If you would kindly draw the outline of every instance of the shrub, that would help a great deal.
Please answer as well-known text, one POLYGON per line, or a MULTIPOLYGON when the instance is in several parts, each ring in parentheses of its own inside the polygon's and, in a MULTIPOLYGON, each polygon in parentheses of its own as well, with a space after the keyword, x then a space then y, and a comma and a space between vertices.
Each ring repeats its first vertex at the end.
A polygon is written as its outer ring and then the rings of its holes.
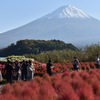
POLYGON ((39 97, 40 99, 39 100, 42 98, 42 100, 57 100, 58 96, 53 87, 52 88, 52 83, 51 85, 48 81, 44 80, 43 81, 40 87, 39 97))

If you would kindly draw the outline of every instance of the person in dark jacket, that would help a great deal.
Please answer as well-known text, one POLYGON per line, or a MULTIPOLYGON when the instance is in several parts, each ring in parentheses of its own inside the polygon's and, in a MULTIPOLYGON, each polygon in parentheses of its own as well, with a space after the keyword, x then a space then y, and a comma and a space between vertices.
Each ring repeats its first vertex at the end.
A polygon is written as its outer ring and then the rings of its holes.
POLYGON ((13 81, 13 76, 14 70, 12 66, 12 63, 9 61, 7 61, 7 63, 5 67, 5 71, 6 77, 8 83, 12 83, 13 81))
POLYGON ((96 68, 100 68, 100 59, 98 54, 97 53, 95 60, 96 68))
POLYGON ((47 65, 46 64, 47 72, 51 77, 52 73, 51 69, 53 65, 51 60, 49 58, 47 65))
POLYGON ((27 73, 28 61, 23 61, 21 69, 22 76, 22 80, 28 81, 27 80, 27 73))
POLYGON ((79 61, 77 57, 73 57, 74 59, 73 64, 74 70, 78 70, 79 68, 79 61))

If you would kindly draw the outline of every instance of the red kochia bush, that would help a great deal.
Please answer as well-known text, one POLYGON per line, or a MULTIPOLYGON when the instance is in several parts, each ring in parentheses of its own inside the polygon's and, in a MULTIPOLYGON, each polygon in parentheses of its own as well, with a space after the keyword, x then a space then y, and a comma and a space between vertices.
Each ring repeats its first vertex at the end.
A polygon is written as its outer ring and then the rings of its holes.
POLYGON ((85 72, 87 71, 82 71, 80 74, 80 78, 81 76, 84 81, 88 81, 90 77, 89 73, 85 72))
POLYGON ((11 93, 15 90, 13 88, 10 84, 6 84, 2 89, 1 93, 4 94, 11 93))
POLYGON ((71 77, 71 73, 68 71, 67 71, 63 73, 62 76, 62 81, 66 83, 70 83, 72 79, 71 77))
POLYGON ((41 84, 42 81, 41 77, 37 76, 34 78, 35 83, 36 82, 38 83, 36 84, 41 84))
POLYGON ((78 96, 76 95, 70 84, 66 83, 64 83, 64 82, 59 80, 58 82, 57 80, 53 82, 53 85, 56 92, 59 96, 58 100, 79 100, 78 96))
POLYGON ((99 96, 100 96, 100 81, 94 81, 96 82, 92 83, 92 87, 93 89, 94 95, 99 96))
POLYGON ((82 79, 80 76, 78 71, 75 71, 71 73, 71 78, 74 79, 74 78, 79 80, 83 80, 82 79))
POLYGON ((33 89, 31 87, 27 86, 28 87, 25 87, 23 92, 22 93, 22 99, 24 96, 24 98, 28 97, 29 100, 34 100, 32 99, 37 100, 37 95, 33 93, 35 93, 33 89))
POLYGON ((47 81, 44 80, 41 85, 40 87, 39 100, 42 100, 40 99, 45 100, 57 100, 58 96, 51 84, 47 81))
POLYGON ((7 93, 3 95, 0 95, 0 100, 20 100, 18 99, 17 98, 17 97, 10 93, 7 93))
POLYGON ((30 83, 29 81, 28 87, 30 87, 34 90, 34 94, 35 92, 37 96, 38 95, 40 90, 40 86, 39 85, 36 81, 31 81, 30 83))
POLYGON ((14 91, 13 92, 14 95, 20 97, 21 96, 23 91, 24 91, 23 86, 22 87, 20 83, 18 83, 20 84, 16 83, 12 85, 14 91))
POLYGON ((82 80, 78 80, 77 78, 73 78, 70 83, 72 86, 75 92, 77 92, 79 88, 81 88, 83 85, 82 86, 83 82, 82 80))
POLYGON ((80 98, 80 100, 94 100, 94 96, 91 86, 89 85, 85 82, 83 85, 84 86, 82 86, 78 89, 77 93, 80 98))
POLYGON ((51 82, 51 78, 48 74, 44 74, 43 79, 49 82, 50 84, 51 82))

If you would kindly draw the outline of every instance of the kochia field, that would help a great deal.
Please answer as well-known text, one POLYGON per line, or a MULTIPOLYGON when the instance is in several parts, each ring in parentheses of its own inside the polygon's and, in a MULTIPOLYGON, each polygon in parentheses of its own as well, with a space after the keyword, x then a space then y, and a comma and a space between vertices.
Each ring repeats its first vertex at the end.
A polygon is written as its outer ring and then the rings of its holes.
POLYGON ((14 100, 100 100, 100 69, 96 69, 95 66, 94 62, 88 62, 80 63, 80 70, 78 71, 73 71, 73 67, 71 63, 62 64, 58 63, 53 65, 55 66, 52 70, 54 74, 51 76, 47 75, 45 69, 45 64, 40 63, 36 62, 37 63, 34 63, 36 70, 36 75, 32 81, 23 81, 15 83, 11 84, 13 85, 7 84, 5 84, 2 88, 1 92, 0 93, 0 100, 9 100, 7 99, 14 100), (39 72, 42 77, 38 76, 39 72))

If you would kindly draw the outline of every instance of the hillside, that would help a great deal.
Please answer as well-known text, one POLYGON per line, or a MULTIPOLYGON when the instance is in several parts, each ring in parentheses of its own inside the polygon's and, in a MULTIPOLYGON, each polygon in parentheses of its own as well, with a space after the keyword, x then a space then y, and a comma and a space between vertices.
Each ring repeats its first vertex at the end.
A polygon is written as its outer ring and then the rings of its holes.
POLYGON ((49 41, 41 40, 20 40, 19 42, 18 40, 16 44, 12 44, 6 48, 0 50, 0 56, 1 56, 5 57, 3 56, 17 55, 32 54, 38 54, 43 53, 47 51, 60 50, 70 49, 71 50, 78 50, 75 46, 71 44, 67 44, 62 41, 58 40, 47 40, 49 41))

